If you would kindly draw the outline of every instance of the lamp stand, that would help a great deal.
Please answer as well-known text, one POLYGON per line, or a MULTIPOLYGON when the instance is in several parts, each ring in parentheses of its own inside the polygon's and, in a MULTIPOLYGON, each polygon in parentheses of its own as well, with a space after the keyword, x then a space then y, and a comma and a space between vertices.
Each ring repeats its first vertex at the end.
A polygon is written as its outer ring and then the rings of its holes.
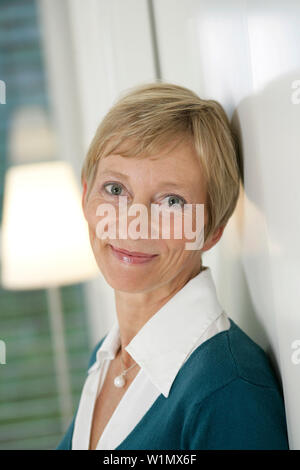
POLYGON ((65 341, 63 315, 61 293, 59 287, 52 287, 47 289, 46 289, 48 304, 48 308, 51 332, 57 383, 62 421, 62 432, 64 432, 69 424, 73 414, 72 407, 72 394, 71 390, 69 366, 67 357, 67 353, 65 341))

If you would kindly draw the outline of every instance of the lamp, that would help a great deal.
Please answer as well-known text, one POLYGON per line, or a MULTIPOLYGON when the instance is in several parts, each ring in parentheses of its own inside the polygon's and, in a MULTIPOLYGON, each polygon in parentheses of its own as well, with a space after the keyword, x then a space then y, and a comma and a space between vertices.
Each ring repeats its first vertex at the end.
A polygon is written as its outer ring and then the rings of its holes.
POLYGON ((87 226, 82 212, 79 188, 70 165, 62 160, 13 166, 6 170, 1 243, 2 263, 2 286, 7 289, 47 289, 52 336, 62 418, 62 428, 66 427, 72 414, 71 391, 65 342, 62 310, 59 286, 81 282, 99 275, 99 270, 92 253, 89 241, 87 226))

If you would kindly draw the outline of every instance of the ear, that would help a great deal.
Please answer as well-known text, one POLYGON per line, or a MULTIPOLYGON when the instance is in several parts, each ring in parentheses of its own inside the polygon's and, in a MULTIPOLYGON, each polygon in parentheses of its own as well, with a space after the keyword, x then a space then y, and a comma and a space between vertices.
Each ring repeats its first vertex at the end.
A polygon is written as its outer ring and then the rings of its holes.
POLYGON ((215 230, 215 231, 208 241, 206 241, 201 250, 202 251, 206 251, 213 247, 219 240, 221 237, 225 228, 226 224, 222 226, 221 226, 215 230))

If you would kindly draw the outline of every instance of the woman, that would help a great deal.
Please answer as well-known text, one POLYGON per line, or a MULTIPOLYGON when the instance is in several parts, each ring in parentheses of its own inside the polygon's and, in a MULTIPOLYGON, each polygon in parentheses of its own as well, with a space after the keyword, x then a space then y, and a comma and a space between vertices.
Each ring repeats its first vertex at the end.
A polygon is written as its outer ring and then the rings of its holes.
POLYGON ((121 97, 104 118, 96 132, 82 168, 82 207, 88 225, 91 247, 100 270, 115 293, 116 319, 110 331, 96 346, 90 359, 88 372, 77 411, 58 449, 287 449, 288 445, 283 396, 265 352, 233 322, 219 304, 210 268, 202 265, 201 254, 217 244, 236 205, 239 193, 240 175, 236 149, 226 114, 220 104, 213 100, 203 100, 186 88, 167 83, 151 83, 134 88, 121 97), (140 225, 150 219, 150 207, 160 208, 160 226, 151 218, 151 224, 159 237, 135 237, 129 229, 130 209, 135 203, 148 210, 140 225), (175 229, 189 221, 199 236, 197 213, 182 211, 189 205, 203 207, 204 236, 200 244, 188 250, 186 243, 192 239, 184 232, 180 238, 175 236, 175 229), (125 225, 125 236, 103 236, 108 227, 125 225), (169 221, 170 237, 162 237, 163 215, 173 213, 173 224, 169 221), (128 218, 121 216, 120 200, 124 202, 128 218), (101 208, 107 209, 109 216, 103 219, 104 212, 101 208))

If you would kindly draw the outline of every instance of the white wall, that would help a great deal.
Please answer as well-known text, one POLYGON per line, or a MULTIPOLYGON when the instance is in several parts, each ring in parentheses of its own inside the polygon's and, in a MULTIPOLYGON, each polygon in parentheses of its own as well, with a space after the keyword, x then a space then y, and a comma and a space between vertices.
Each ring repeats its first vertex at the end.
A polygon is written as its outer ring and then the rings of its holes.
MULTIPOLYGON (((62 49, 56 51, 62 63, 64 54, 73 54, 71 75, 68 80, 69 85, 76 86, 76 104, 81 124, 77 135, 85 151, 100 120, 121 91, 138 83, 154 79, 160 69, 163 80, 188 86, 204 98, 217 99, 222 103, 240 136, 245 170, 245 184, 235 213, 228 225, 220 242, 204 256, 204 263, 211 266, 221 301, 230 316, 256 341, 267 351, 283 381, 291 449, 300 448, 300 408, 297 403, 300 387, 300 364, 292 361, 292 344, 300 338, 300 250, 298 242, 300 230, 300 191, 298 181, 300 170, 299 148, 300 140, 300 92, 293 103, 292 96, 300 76, 300 3, 296 0, 264 0, 226 0, 153 0, 158 53, 156 58, 149 13, 150 2, 143 0, 48 0, 40 0, 47 28, 47 43, 51 45, 55 34, 57 49, 61 41, 62 49), (69 35, 67 39, 51 20, 61 9, 65 12, 69 35)), ((88 285, 96 342, 101 331, 106 330, 112 321, 113 298, 100 279, 88 285)), ((68 77, 70 70, 63 73, 56 70, 58 62, 52 49, 53 58, 50 67, 52 82, 58 84, 58 75, 68 77)), ((62 116, 65 107, 60 102, 58 115, 62 116)), ((62 139, 68 139, 67 133, 62 139)))

